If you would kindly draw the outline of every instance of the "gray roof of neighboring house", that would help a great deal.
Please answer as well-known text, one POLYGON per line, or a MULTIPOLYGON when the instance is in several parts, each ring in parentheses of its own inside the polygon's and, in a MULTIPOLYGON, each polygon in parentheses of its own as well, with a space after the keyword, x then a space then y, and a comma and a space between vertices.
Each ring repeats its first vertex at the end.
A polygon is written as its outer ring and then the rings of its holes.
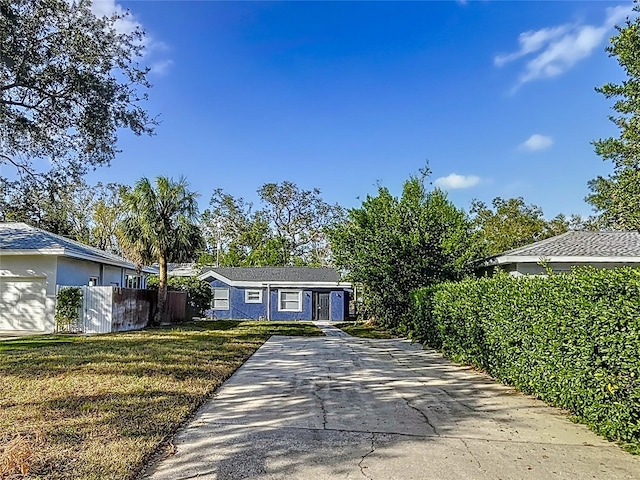
POLYGON ((189 277, 198 275, 199 271, 195 266, 195 263, 167 263, 167 273, 169 276, 184 277, 189 277))
POLYGON ((602 232, 580 231, 571 231, 493 256, 488 260, 504 257, 525 257, 548 258, 568 257, 572 258, 583 257, 594 259, 598 257, 619 259, 625 257, 631 260, 640 258, 640 233, 627 231, 610 231, 602 232))
MULTIPOLYGON (((76 258, 87 259, 102 263, 134 269, 134 264, 123 257, 81 243, 23 223, 0 223, 0 254, 6 254, 17 251, 31 251, 35 254, 39 253, 66 256, 76 258)), ((145 267, 143 271, 154 274, 156 270, 145 267)))
POLYGON ((203 274, 212 271, 234 282, 306 282, 329 282, 338 283, 340 280, 340 276, 337 270, 333 268, 291 267, 211 267, 203 270, 203 274))

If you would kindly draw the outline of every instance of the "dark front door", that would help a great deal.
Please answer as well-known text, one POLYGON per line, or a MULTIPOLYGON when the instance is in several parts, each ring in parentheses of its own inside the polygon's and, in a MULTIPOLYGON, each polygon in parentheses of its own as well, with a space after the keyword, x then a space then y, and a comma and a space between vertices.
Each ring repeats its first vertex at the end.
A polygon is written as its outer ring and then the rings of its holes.
POLYGON ((313 305, 314 309, 313 320, 330 320, 330 293, 314 292, 313 301, 314 299, 313 305))

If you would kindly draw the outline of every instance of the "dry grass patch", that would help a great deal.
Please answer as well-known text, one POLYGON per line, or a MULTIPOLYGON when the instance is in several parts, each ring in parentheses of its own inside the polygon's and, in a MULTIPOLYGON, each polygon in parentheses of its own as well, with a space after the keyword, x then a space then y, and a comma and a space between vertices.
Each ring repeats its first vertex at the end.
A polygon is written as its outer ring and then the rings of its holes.
POLYGON ((86 337, 41 336, 0 342, 0 478, 95 479, 133 479, 151 454, 227 378, 271 335, 322 335, 321 331, 309 324, 294 323, 217 321, 190 323, 179 327, 86 337))

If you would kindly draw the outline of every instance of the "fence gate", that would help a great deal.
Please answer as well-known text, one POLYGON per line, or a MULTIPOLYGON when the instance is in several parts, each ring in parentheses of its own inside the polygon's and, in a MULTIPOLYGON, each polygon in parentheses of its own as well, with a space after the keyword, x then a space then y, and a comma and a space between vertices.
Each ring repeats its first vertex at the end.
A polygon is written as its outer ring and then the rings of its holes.
POLYGON ((112 306, 113 286, 83 286, 83 331, 86 333, 110 333, 112 330, 112 306))

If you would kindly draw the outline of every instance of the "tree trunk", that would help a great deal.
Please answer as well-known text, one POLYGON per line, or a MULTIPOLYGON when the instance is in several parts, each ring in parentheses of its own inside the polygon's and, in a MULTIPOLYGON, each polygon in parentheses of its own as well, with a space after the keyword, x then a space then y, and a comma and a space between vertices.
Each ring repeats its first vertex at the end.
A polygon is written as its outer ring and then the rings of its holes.
POLYGON ((159 326, 165 319, 165 315, 167 294, 167 265, 166 256, 160 256, 159 261, 159 274, 158 297, 158 303, 154 321, 159 326))

